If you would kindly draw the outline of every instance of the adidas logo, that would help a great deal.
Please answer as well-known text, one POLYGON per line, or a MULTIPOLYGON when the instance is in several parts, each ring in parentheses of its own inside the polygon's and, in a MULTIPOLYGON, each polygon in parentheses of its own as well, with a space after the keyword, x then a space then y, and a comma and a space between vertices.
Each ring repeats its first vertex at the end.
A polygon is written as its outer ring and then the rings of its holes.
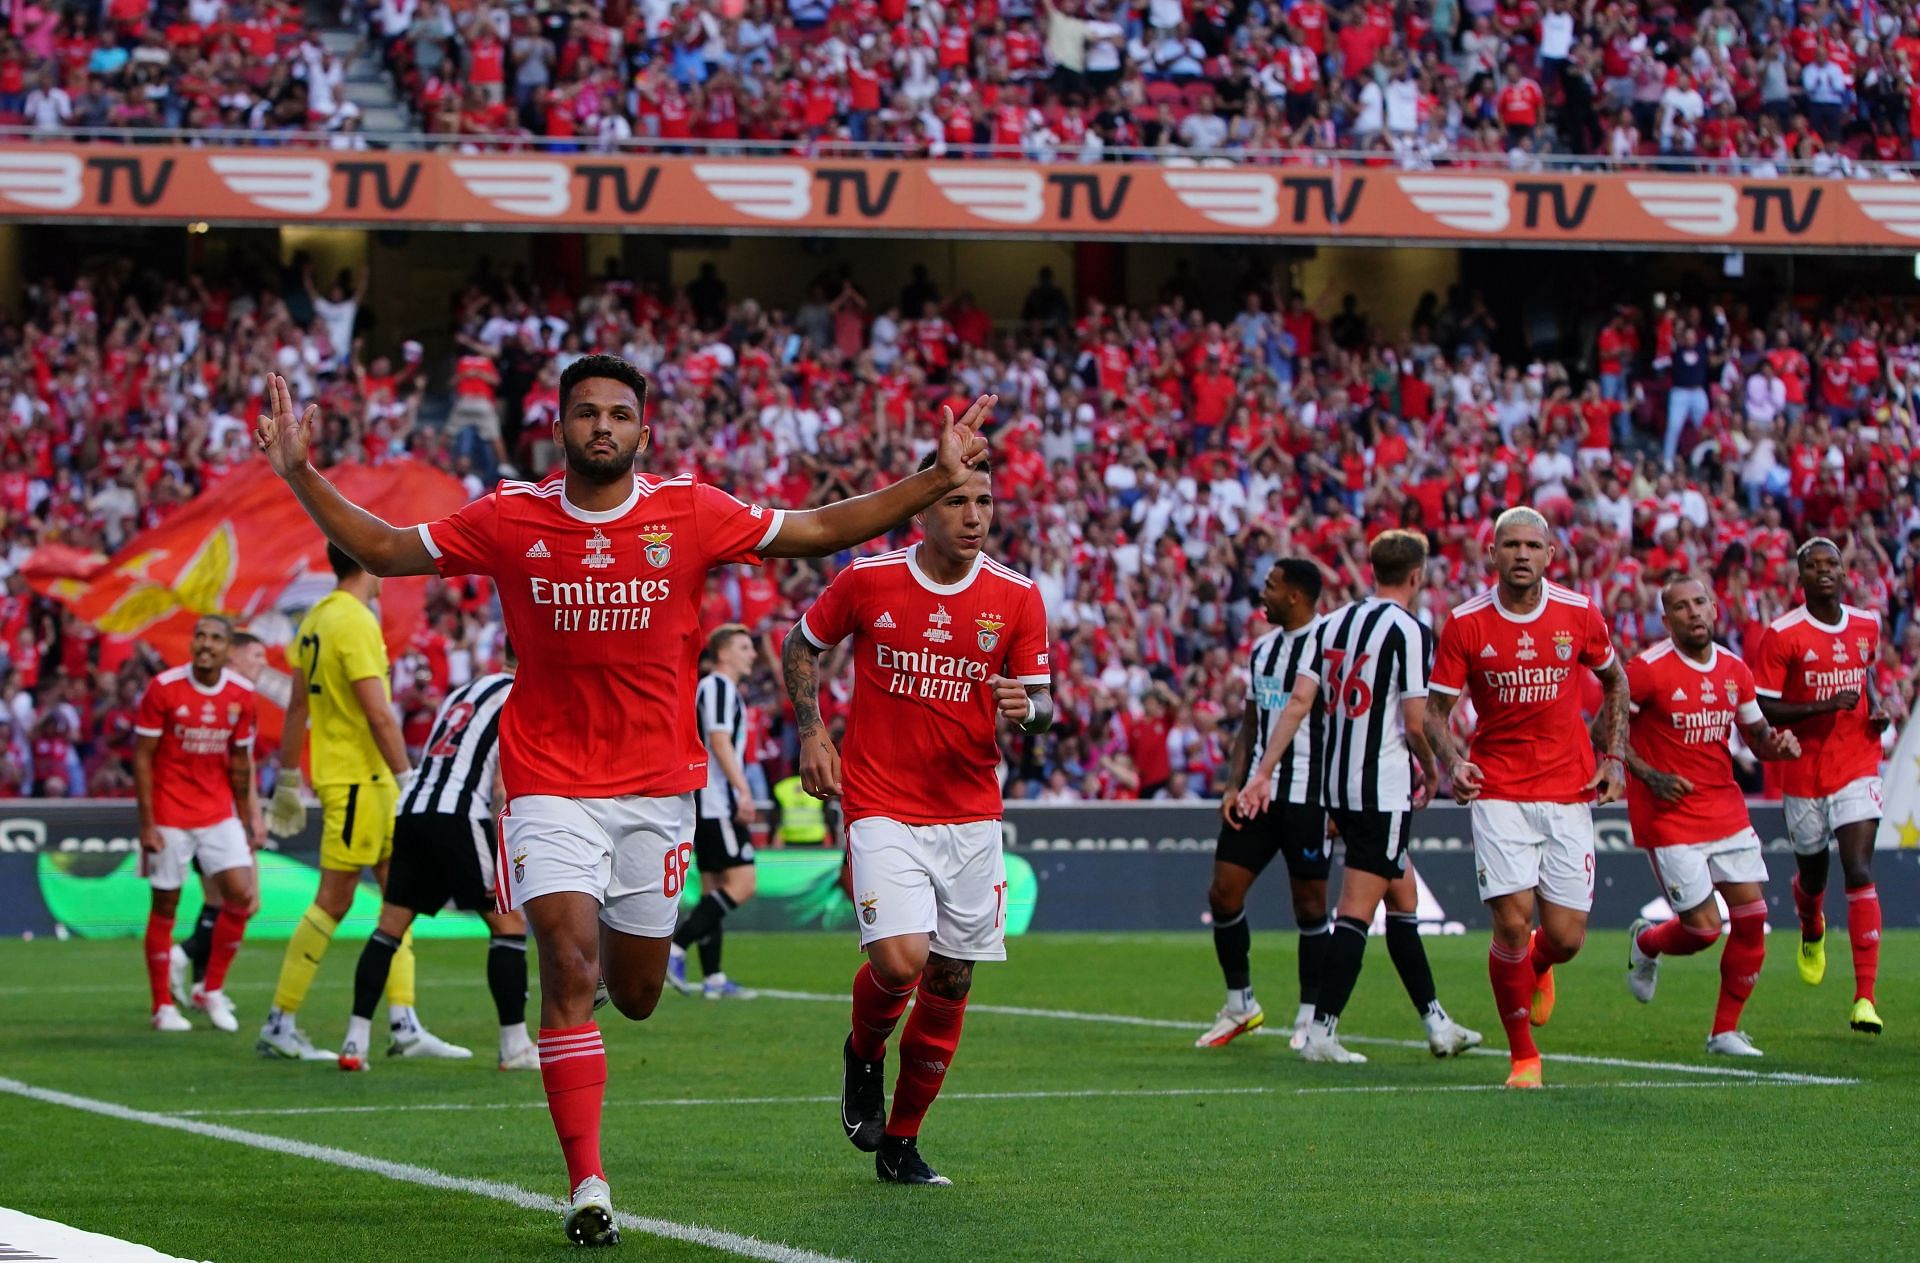
POLYGON ((1808 649, 1805 654, 1804 661, 1810 663, 1819 661, 1819 656, 1814 650, 1808 649))
POLYGON ((539 539, 525 552, 525 557, 529 559, 550 559, 551 554, 543 539, 539 539))
POLYGON ((889 610, 881 614, 872 625, 874 629, 894 629, 896 625, 889 610))
POLYGON ((1672 700, 1684 702, 1687 698, 1684 688, 1677 688, 1672 695, 1672 700))
POLYGON ((1484 646, 1479 655, 1482 658, 1495 658, 1498 656, 1497 652, 1491 644, 1484 646))

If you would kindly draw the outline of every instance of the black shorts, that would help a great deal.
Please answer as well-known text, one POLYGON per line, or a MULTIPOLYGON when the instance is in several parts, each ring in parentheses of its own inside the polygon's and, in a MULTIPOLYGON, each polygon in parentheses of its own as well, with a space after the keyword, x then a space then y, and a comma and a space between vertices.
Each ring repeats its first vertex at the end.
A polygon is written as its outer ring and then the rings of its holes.
POLYGON ((464 911, 489 912, 497 910, 493 892, 495 824, 492 820, 438 813, 399 815, 395 820, 392 851, 383 900, 430 917, 449 903, 464 911))
POLYGON ((1345 864, 1347 868, 1362 871, 1391 880, 1404 876, 1407 846, 1410 834, 1411 812, 1356 811, 1333 809, 1329 813, 1345 848, 1345 864))
POLYGON ((700 873, 713 873, 744 865, 752 865, 755 861, 754 847, 746 831, 730 819, 703 817, 697 819, 694 843, 696 867, 700 873))
POLYGON ((1327 880, 1332 866, 1326 831, 1326 813, 1320 806, 1275 802, 1266 812, 1239 828, 1223 823, 1215 858, 1245 868, 1258 876, 1277 854, 1284 857, 1289 876, 1297 880, 1327 880))

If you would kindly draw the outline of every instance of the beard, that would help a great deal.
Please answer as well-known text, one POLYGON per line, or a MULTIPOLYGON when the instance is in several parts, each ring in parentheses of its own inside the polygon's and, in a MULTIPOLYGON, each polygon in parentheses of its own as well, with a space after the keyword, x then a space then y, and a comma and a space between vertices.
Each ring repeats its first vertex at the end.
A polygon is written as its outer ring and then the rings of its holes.
POLYGON ((563 439, 563 448, 568 469, 572 473, 596 485, 608 485, 631 475, 637 449, 605 455, 597 454, 563 439))

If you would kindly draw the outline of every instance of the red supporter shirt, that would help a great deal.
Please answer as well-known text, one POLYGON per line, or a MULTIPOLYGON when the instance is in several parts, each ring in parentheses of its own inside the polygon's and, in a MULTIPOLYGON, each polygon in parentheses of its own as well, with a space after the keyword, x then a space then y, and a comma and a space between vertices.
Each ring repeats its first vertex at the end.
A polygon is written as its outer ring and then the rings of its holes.
POLYGON ((1629 737, 1637 754, 1659 772, 1681 776, 1691 783, 1692 790, 1675 803, 1661 802, 1638 777, 1629 777, 1627 797, 1633 842, 1643 848, 1704 843, 1733 837, 1752 825, 1743 794, 1735 782, 1729 743, 1734 722, 1753 723, 1761 719, 1750 670, 1736 655, 1715 645, 1706 664, 1700 664, 1679 651, 1670 640, 1663 640, 1633 659, 1626 668, 1633 711, 1629 737))
POLYGON ((242 677, 223 669, 218 685, 205 688, 194 679, 190 667, 180 666, 161 673, 150 682, 140 702, 133 731, 139 736, 158 739, 153 766, 153 817, 155 825, 183 829, 204 828, 236 816, 236 806, 229 773, 231 750, 252 748, 256 734, 255 688, 242 677))
POLYGON ((916 826, 1000 819, 1003 813, 998 777, 997 708, 986 680, 996 674, 1030 685, 1050 683, 1046 616, 1039 592, 1028 579, 981 554, 968 578, 952 585, 936 585, 918 568, 917 546, 856 561, 836 577, 800 621, 800 631, 821 650, 854 637, 855 682, 844 742, 843 801, 848 821, 880 816, 916 826))
POLYGON ((1600 672, 1616 660, 1604 620, 1588 598, 1549 581, 1538 608, 1530 615, 1517 616, 1500 607, 1495 591, 1487 591, 1455 608, 1441 632, 1430 687, 1434 692, 1469 696, 1479 717, 1468 758, 1483 771, 1482 798, 1513 801, 1570 803, 1590 801, 1595 764, 1591 742, 1581 716, 1579 682, 1572 677, 1579 666, 1600 672))
POLYGON ((1814 798, 1832 795, 1855 780, 1880 775, 1881 742, 1867 724, 1866 672, 1879 655, 1880 620, 1874 613, 1844 604, 1839 625, 1822 624, 1803 605, 1776 619, 1762 637, 1753 673, 1759 696, 1795 703, 1826 700, 1847 689, 1859 690, 1860 698, 1853 711, 1818 716, 1787 725, 1798 737, 1803 756, 1781 765, 1783 791, 1788 796, 1814 798))
POLYGON ((590 513, 567 502, 560 475, 540 484, 509 481, 445 519, 418 528, 443 577, 482 573, 496 580, 506 628, 522 664, 501 725, 501 766, 509 798, 532 795, 590 798, 678 795, 706 784, 708 756, 695 719, 694 694, 701 643, 699 613, 707 571, 719 565, 757 562, 780 529, 784 513, 746 504, 685 474, 667 479, 640 473, 626 502, 612 510, 590 513))

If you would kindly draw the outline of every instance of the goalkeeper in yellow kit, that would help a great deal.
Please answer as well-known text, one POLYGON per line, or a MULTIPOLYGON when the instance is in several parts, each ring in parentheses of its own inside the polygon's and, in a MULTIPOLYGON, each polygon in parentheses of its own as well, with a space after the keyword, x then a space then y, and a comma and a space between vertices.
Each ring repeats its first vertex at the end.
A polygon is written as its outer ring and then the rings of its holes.
MULTIPOLYGON (((269 1015, 256 1044, 262 1056, 333 1061, 335 1053, 316 1049, 295 1020, 339 922, 346 916, 363 870, 371 869, 384 886, 398 801, 411 771, 389 694, 389 665, 379 624, 370 607, 382 582, 330 543, 327 557, 337 580, 335 590, 315 604, 301 623, 290 656, 294 676, 281 753, 281 777, 268 812, 269 829, 278 836, 291 836, 304 828, 306 809, 301 798, 300 755, 310 741, 313 787, 323 809, 319 889, 288 943, 269 1015)), ((414 1011, 415 965, 410 932, 394 955, 387 991, 393 1055, 468 1058, 471 1051, 451 1045, 424 1030, 414 1011)))

